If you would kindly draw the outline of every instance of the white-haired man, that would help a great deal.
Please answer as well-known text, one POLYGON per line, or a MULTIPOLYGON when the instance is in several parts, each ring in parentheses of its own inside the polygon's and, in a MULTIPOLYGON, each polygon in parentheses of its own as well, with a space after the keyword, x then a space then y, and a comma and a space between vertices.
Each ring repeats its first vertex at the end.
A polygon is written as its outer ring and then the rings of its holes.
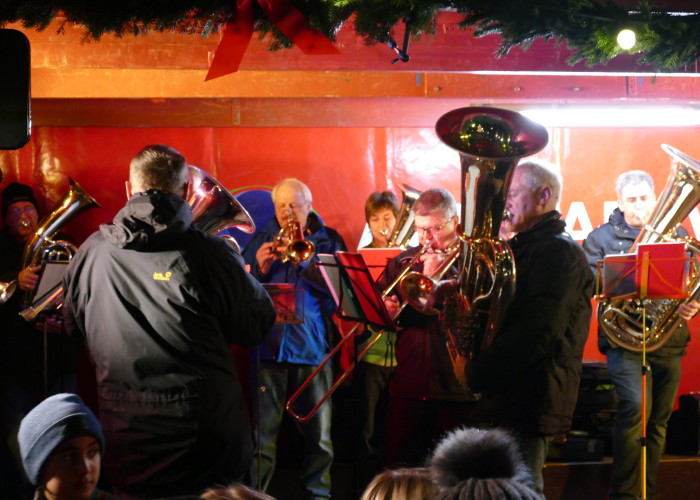
POLYGON ((479 426, 508 428, 514 432, 523 450, 525 461, 535 481, 535 490, 543 492, 542 469, 551 437, 569 430, 577 397, 583 351, 588 332, 591 311, 590 300, 593 294, 594 280, 581 247, 565 232, 565 224, 558 209, 561 190, 561 176, 557 167, 543 162, 527 161, 518 165, 514 173, 506 204, 510 217, 510 228, 515 234, 509 242, 515 258, 517 282, 515 295, 491 344, 483 349, 474 360, 467 363, 467 381, 471 390, 482 394, 475 411, 475 421, 479 426))
MULTIPOLYGON (((276 215, 248 244, 243 253, 252 275, 263 283, 292 283, 303 297, 303 315, 301 323, 275 323, 265 343, 253 351, 253 359, 261 361, 252 365, 251 381, 257 458, 251 469, 252 485, 266 491, 274 473, 276 460, 276 442, 287 400, 329 353, 330 336, 333 325, 330 318, 335 309, 335 303, 320 274, 316 257, 301 263, 280 260, 276 237, 292 217, 298 221, 305 239, 314 244, 316 254, 331 254, 347 248, 337 231, 324 225, 321 220, 312 210, 312 194, 308 187, 298 179, 288 178, 276 185, 271 193, 276 215)), ((305 499, 325 499, 330 497, 330 470, 333 459, 333 448, 331 438, 331 407, 329 399, 309 421, 298 427, 304 438, 304 459, 301 469, 301 479, 305 499)), ((328 363, 297 402, 309 410, 332 385, 332 368, 328 363)))

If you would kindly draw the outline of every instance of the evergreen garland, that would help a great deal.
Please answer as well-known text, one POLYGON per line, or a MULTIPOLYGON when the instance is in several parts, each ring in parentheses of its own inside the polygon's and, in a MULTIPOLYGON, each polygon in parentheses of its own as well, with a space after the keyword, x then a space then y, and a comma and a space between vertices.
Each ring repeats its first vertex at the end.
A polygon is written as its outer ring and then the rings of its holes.
MULTIPOLYGON (((654 0, 642 0, 634 10, 622 7, 613 0, 505 0, 498 1, 473 0, 287 0, 306 16, 310 25, 333 41, 338 30, 346 23, 351 22, 356 33, 369 45, 394 42, 393 31, 397 25, 405 23, 414 38, 426 34, 433 34, 438 10, 453 9, 463 15, 460 27, 473 29, 476 37, 499 33, 502 41, 497 55, 503 57, 514 47, 519 46, 525 49, 537 38, 564 42, 575 52, 568 62, 572 64, 583 60, 589 65, 604 64, 623 51, 616 43, 616 36, 620 29, 628 27, 636 31, 637 43, 632 51, 640 54, 639 62, 650 65, 658 71, 673 71, 696 61, 700 56, 700 16, 697 11, 680 15, 668 12, 654 5, 654 0)), ((104 33, 119 36, 143 34, 151 30, 161 31, 172 30, 184 33, 206 36, 216 33, 236 11, 236 0, 6 0, 0 7, 0 25, 20 21, 25 27, 43 30, 59 15, 65 22, 85 25, 87 39, 99 39, 104 33)), ((293 44, 265 16, 257 1, 253 0, 255 7, 255 31, 262 38, 268 36, 270 50, 289 48, 293 44)))

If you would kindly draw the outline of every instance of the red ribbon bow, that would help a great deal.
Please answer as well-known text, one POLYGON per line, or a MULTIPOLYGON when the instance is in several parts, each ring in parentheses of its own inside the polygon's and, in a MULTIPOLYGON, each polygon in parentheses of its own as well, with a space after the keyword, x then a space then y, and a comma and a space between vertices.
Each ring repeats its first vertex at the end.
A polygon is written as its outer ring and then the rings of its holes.
POLYGON ((302 13, 287 0, 237 0, 236 5, 237 9, 232 18, 224 27, 222 39, 217 48, 205 81, 220 77, 237 71, 254 32, 254 2, 257 1, 270 21, 288 38, 306 54, 336 54, 340 51, 319 31, 311 28, 307 20, 302 13))

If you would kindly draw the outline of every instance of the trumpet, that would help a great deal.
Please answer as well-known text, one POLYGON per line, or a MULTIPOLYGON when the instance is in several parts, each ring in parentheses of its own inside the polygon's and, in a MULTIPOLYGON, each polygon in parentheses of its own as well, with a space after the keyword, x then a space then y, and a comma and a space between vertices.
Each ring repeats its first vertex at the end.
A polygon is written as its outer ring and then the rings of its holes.
POLYGON ((310 260, 315 254, 316 249, 314 244, 303 237, 303 231, 297 218, 291 215, 285 225, 280 230, 273 240, 272 250, 276 258, 284 263, 289 262, 295 264, 299 264, 310 260), (283 251, 277 249, 283 247, 283 251))

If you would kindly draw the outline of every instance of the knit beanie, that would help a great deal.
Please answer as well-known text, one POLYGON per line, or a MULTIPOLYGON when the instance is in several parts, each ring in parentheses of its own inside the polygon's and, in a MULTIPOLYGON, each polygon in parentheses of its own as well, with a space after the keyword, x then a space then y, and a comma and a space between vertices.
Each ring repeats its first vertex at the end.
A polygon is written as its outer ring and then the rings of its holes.
POLYGON ((32 188, 24 184, 13 182, 3 189, 1 196, 2 219, 5 220, 9 207, 13 203, 23 201, 31 202, 35 207, 38 213, 39 209, 38 204, 33 191, 32 188))
POLYGON ((436 498, 442 500, 470 499, 489 500, 544 500, 544 496, 531 488, 532 482, 529 472, 524 464, 516 441, 508 432, 498 429, 485 430, 474 428, 460 428, 449 433, 437 446, 429 461, 432 476, 440 491, 436 498))
POLYGON ((80 397, 74 394, 63 393, 52 396, 46 399, 30 411, 21 422, 18 434, 18 439, 22 461, 26 474, 33 485, 39 485, 41 469, 55 448, 64 442, 78 437, 89 436, 95 437, 99 442, 101 450, 104 451, 104 437, 98 420, 91 410, 84 404, 80 397))

